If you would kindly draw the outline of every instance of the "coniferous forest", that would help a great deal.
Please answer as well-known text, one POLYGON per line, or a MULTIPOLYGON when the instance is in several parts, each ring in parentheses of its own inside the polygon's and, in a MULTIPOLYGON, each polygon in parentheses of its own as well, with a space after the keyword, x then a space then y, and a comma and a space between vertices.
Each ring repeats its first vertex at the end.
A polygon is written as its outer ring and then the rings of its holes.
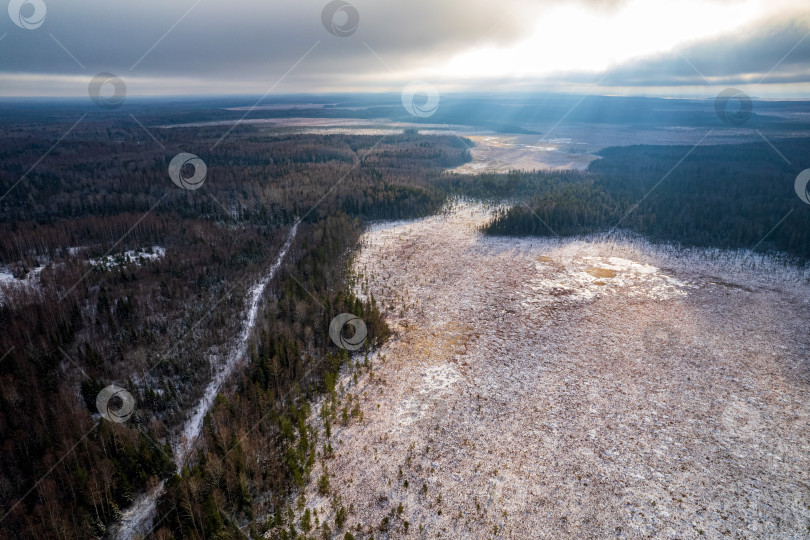
MULTIPOLYGON (((516 235, 567 236, 620 230, 638 233, 652 240, 696 246, 780 251, 806 261, 810 256, 810 213, 806 204, 797 197, 794 187, 796 175, 810 164, 810 139, 785 139, 778 142, 782 157, 765 143, 695 147, 692 152, 687 146, 636 146, 609 148, 600 152, 601 159, 592 162, 586 175, 571 174, 565 181, 555 175, 514 173, 510 185, 521 187, 518 193, 525 201, 502 212, 486 227, 487 234, 516 235)), ((487 183, 493 187, 503 179, 490 179, 487 183)))
POLYGON ((442 169, 469 160, 467 143, 455 137, 427 138, 412 133, 384 138, 344 136, 284 136, 268 138, 253 128, 240 128, 210 153, 222 130, 161 130, 159 143, 148 139, 134 122, 103 121, 79 126, 29 175, 25 171, 69 125, 55 124, 40 132, 7 129, 0 147, 0 191, 6 193, 0 209, 0 260, 21 284, 3 286, 0 308, 0 442, 0 505, 5 515, 0 538, 101 538, 140 492, 164 479, 170 479, 163 505, 179 508, 157 530, 157 537, 202 538, 237 535, 226 515, 250 515, 253 498, 268 492, 282 500, 291 486, 301 482, 314 447, 305 441, 291 448, 305 413, 306 398, 329 389, 329 381, 346 357, 328 338, 329 320, 340 312, 354 313, 366 321, 369 346, 381 343, 388 333, 373 298, 362 302, 348 291, 346 265, 365 220, 416 217, 439 209, 445 196, 431 185, 442 169), (259 328, 252 340, 249 365, 205 421, 203 452, 179 477, 168 441, 211 377, 209 354, 223 354, 238 329, 248 287, 271 265, 296 218, 302 221, 282 270, 266 292, 259 328), (205 187, 192 192, 177 188, 166 173, 170 158, 194 141, 194 150, 205 156, 208 172, 205 187), (98 416, 96 395, 111 382, 134 395, 136 410, 126 423, 109 423, 98 416))

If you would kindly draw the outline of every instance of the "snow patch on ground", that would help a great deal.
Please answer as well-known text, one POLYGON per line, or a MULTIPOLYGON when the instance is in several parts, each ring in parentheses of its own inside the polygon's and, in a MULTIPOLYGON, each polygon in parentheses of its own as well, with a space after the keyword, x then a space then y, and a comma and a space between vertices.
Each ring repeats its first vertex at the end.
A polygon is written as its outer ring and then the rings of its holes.
POLYGON ((396 413, 401 427, 406 427, 424 417, 424 415, 428 408, 427 404, 431 401, 453 393, 455 384, 460 380, 459 372, 451 365, 443 364, 429 367, 422 372, 422 380, 418 388, 412 389, 413 393, 405 398, 399 406, 396 413))
POLYGON ((29 270, 25 277, 21 278, 16 278, 8 268, 0 268, 0 285, 5 286, 23 285, 24 286, 35 286, 37 280, 43 268, 42 266, 29 270))
MULTIPOLYGON (((115 267, 133 263, 141 265, 150 260, 156 260, 165 256, 165 248, 158 246, 154 246, 150 248, 133 250, 101 257, 88 259, 89 264, 104 270, 109 270, 115 267)), ((47 265, 60 263, 54 263, 46 256, 38 255, 39 266, 29 269, 24 278, 16 278, 9 268, 0 266, 0 300, 2 300, 2 289, 22 287, 33 289, 39 288, 39 278, 42 271, 47 265)), ((86 246, 67 248, 67 252, 72 256, 76 256, 86 249, 86 246)))
POLYGON ((28 270, 27 274, 22 278, 15 277, 11 270, 5 267, 0 267, 0 301, 2 301, 4 289, 17 289, 22 288, 32 290, 38 289, 40 282, 40 275, 45 266, 39 266, 28 270))
POLYGON ((594 251, 591 246, 571 244, 562 249, 549 251, 547 255, 540 256, 535 266, 538 274, 530 279, 529 286, 537 294, 526 301, 530 303, 542 303, 560 296, 568 296, 572 299, 590 300, 605 294, 619 294, 628 297, 648 298, 664 300, 686 295, 687 284, 663 273, 656 267, 649 264, 643 264, 620 257, 610 257, 587 255, 583 254, 594 251))
POLYGON ((89 263, 94 266, 106 270, 119 266, 134 263, 139 266, 150 260, 157 260, 164 257, 166 250, 159 246, 154 246, 149 250, 140 249, 136 250, 130 250, 119 253, 96 258, 90 258, 89 263))

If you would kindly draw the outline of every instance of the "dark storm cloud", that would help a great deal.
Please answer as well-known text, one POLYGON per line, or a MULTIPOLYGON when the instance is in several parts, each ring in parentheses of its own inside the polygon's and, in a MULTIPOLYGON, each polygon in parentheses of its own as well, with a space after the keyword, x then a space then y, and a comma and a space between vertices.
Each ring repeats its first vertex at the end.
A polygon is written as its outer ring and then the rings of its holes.
POLYGON ((317 41, 322 41, 324 52, 313 59, 320 69, 341 70, 377 68, 379 63, 362 43, 364 41, 388 61, 397 64, 402 57, 414 61, 440 52, 472 45, 480 38, 499 43, 508 43, 530 29, 530 20, 525 15, 539 11, 540 3, 520 0, 496 3, 482 0, 437 2, 425 0, 386 2, 377 0, 355 1, 362 22, 353 40, 344 40, 328 34, 321 23, 321 12, 326 2, 316 1, 261 2, 253 0, 201 0, 195 7, 195 0, 165 2, 150 0, 131 2, 47 0, 47 21, 36 31, 21 30, 4 20, 8 34, 0 47, 0 69, 7 72, 50 73, 71 74, 82 68, 54 41, 54 37, 89 70, 100 69, 127 71, 153 46, 152 50, 133 70, 141 74, 171 76, 254 75, 275 66, 286 68, 317 41))
POLYGON ((691 45, 670 53, 627 63, 609 71, 603 80, 602 85, 633 86, 669 86, 706 84, 706 80, 718 84, 767 83, 793 83, 810 81, 810 21, 802 18, 787 18, 768 21, 734 34, 726 35, 691 45))

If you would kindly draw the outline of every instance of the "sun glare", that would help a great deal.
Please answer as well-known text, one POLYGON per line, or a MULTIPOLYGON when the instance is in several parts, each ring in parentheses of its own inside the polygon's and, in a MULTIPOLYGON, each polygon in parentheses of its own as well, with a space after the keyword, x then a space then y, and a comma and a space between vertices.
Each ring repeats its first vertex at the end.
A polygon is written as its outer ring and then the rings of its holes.
POLYGON ((752 22, 766 10, 762 3, 751 0, 745 2, 709 4, 693 0, 670 0, 653 3, 643 0, 635 0, 614 13, 595 12, 580 5, 569 5, 551 9, 538 21, 535 31, 526 39, 510 47, 485 46, 464 52, 452 58, 439 72, 454 77, 534 76, 567 71, 599 71, 632 58, 665 52, 692 41, 727 34, 752 22))

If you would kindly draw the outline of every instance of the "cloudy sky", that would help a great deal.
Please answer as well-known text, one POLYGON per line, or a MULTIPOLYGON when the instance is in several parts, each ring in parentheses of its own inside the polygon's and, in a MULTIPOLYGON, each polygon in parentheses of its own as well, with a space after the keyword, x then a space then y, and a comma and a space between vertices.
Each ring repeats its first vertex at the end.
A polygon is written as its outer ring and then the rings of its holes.
POLYGON ((10 0, 7 18, 0 10, 0 96, 86 96, 89 79, 101 72, 110 72, 125 80, 130 95, 242 93, 246 94, 351 91, 398 91, 411 80, 427 81, 447 91, 595 91, 604 94, 673 95, 712 95, 717 87, 736 86, 757 97, 810 97, 810 2, 804 0, 484 0, 311 0, 10 0))

